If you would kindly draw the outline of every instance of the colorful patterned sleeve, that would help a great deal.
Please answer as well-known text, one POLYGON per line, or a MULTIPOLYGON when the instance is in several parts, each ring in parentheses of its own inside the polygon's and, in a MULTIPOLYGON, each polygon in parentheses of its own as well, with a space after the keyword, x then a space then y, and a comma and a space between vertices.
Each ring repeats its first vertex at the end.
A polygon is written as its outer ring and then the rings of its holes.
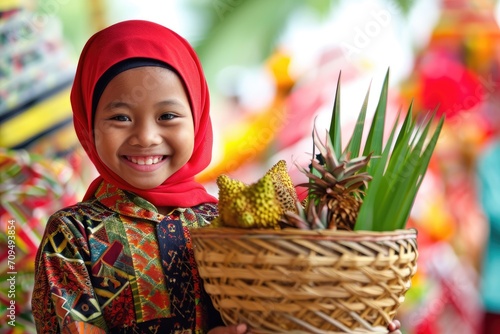
POLYGON ((44 236, 37 254, 35 266, 35 283, 32 300, 32 307, 38 333, 107 333, 107 328, 96 298, 86 264, 90 263, 90 254, 85 229, 78 216, 78 209, 74 208, 59 212, 52 216, 47 224, 44 236))

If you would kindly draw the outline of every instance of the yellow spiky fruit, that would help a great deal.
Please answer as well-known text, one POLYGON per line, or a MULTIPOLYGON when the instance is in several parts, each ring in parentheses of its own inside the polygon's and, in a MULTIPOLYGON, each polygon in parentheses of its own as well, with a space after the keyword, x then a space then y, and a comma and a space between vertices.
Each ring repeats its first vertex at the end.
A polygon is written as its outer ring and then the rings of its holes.
POLYGON ((275 190, 275 195, 281 205, 282 211, 285 212, 291 211, 292 212, 297 212, 296 202, 299 201, 296 191, 290 176, 288 173, 288 169, 285 160, 279 160, 266 174, 271 176, 275 190))
POLYGON ((218 194, 219 201, 218 205, 219 213, 219 223, 226 226, 225 221, 229 221, 233 215, 231 212, 231 204, 236 196, 247 186, 242 182, 238 180, 232 179, 226 175, 221 175, 217 178, 216 183, 219 189, 219 196, 218 194))
POLYGON ((230 179, 227 175, 218 176, 217 183, 219 187, 219 213, 222 223, 226 226, 245 228, 278 228, 279 221, 283 212, 279 201, 277 200, 271 175, 266 175, 253 184, 249 185, 245 185, 239 181, 230 179))

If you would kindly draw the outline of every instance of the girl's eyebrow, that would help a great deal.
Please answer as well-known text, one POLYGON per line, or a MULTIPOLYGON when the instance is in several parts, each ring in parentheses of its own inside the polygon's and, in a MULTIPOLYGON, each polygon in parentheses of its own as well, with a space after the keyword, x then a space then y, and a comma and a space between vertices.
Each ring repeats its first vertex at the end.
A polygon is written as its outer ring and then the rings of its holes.
MULTIPOLYGON (((114 109, 121 108, 125 108, 130 109, 134 107, 129 103, 122 101, 112 101, 104 107, 104 111, 111 111, 114 109)), ((159 108, 163 107, 176 106, 183 106, 183 103, 177 99, 174 98, 156 102, 155 107, 159 108)))
POLYGON ((173 99, 169 99, 158 102, 154 105, 157 107, 161 107, 176 106, 181 106, 183 105, 178 99, 172 98, 173 99))
POLYGON ((105 112, 106 111, 110 111, 117 108, 130 108, 130 106, 128 103, 121 101, 113 101, 109 103, 104 107, 105 112))

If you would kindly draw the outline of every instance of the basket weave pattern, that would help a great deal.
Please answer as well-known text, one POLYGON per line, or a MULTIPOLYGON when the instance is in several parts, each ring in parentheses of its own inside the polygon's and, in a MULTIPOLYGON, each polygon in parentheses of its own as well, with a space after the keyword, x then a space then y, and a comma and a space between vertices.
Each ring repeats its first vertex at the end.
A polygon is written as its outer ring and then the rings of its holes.
POLYGON ((264 230, 246 230, 234 228, 200 228, 191 231, 198 268, 206 289, 226 324, 248 323, 255 333, 387 333, 387 325, 393 319, 409 288, 411 279, 416 271, 418 257, 416 231, 408 230, 385 232, 306 231, 293 229, 276 231, 264 230))

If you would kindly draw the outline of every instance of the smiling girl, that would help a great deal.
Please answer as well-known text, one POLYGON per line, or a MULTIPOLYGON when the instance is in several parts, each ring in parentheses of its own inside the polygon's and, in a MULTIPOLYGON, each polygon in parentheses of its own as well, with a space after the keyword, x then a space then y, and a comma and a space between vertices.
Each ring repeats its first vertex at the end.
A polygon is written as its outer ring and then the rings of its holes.
POLYGON ((194 176, 208 166, 211 158, 212 130, 210 121, 208 89, 199 60, 190 45, 181 37, 167 28, 151 22, 133 20, 116 24, 99 32, 89 39, 81 54, 71 94, 75 128, 80 141, 100 175, 90 186, 82 202, 56 212, 49 220, 37 255, 35 284, 32 301, 33 313, 38 333, 246 333, 246 325, 225 327, 204 290, 194 260, 188 228, 206 226, 217 214, 216 199, 207 193, 203 186, 194 181, 194 176))
MULTIPOLYGON (((35 266, 35 284, 32 300, 33 313, 38 333, 186 333, 235 334, 247 332, 247 326, 242 324, 225 327, 205 291, 195 263, 189 229, 208 225, 217 215, 217 201, 193 178, 210 164, 212 149, 212 129, 209 112, 209 93, 201 65, 192 47, 181 37, 167 28, 152 22, 133 20, 118 23, 97 33, 89 39, 81 54, 71 94, 75 129, 80 142, 100 175, 90 186, 82 202, 58 211, 50 217, 37 256, 35 266)), ((399 325, 391 324, 392 331, 399 325)))

